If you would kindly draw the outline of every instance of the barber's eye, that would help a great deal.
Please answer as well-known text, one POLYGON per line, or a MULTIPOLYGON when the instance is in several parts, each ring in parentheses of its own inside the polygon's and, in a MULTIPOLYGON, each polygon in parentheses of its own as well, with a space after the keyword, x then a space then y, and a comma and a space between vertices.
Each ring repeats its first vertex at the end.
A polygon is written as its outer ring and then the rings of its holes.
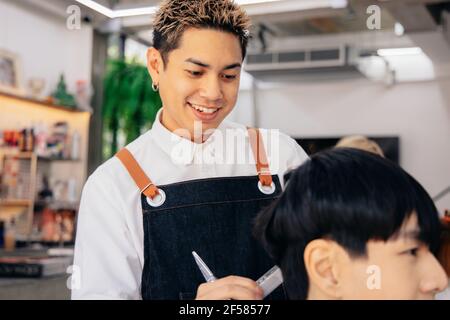
POLYGON ((200 71, 185 70, 189 73, 189 75, 196 77, 201 76, 203 73, 200 71))
POLYGON ((416 248, 414 248, 409 250, 406 252, 410 255, 415 256, 413 257, 417 256, 418 250, 420 249, 416 248))
POLYGON ((231 80, 236 79, 237 76, 235 75, 225 75, 227 74, 223 75, 223 79, 224 78, 227 80, 231 80))

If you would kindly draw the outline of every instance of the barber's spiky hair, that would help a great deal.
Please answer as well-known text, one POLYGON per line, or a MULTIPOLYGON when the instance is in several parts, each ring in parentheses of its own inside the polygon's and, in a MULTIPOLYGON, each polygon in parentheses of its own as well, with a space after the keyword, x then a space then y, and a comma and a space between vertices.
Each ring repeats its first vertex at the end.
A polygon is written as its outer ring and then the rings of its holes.
POLYGON ((164 61, 166 62, 168 53, 179 46, 179 42, 184 31, 190 27, 199 28, 208 28, 215 29, 232 33, 238 37, 241 45, 243 59, 244 59, 249 38, 250 20, 245 11, 231 0, 164 0, 154 18, 153 44, 156 49, 160 51, 164 61))

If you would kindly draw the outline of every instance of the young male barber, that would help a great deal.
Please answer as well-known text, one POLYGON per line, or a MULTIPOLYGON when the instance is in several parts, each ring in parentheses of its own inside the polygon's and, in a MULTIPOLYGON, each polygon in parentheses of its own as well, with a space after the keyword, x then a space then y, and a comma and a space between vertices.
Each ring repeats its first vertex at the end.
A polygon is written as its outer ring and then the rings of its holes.
MULTIPOLYGON (((75 253, 75 264, 80 273, 80 286, 71 290, 73 299, 262 299, 262 290, 254 281, 274 265, 252 235, 252 221, 261 208, 268 205, 280 194, 284 173, 302 163, 308 157, 293 139, 274 130, 256 130, 224 120, 234 107, 237 99, 241 71, 249 35, 249 20, 244 11, 230 0, 165 0, 154 18, 154 46, 148 49, 147 61, 154 91, 159 91, 163 104, 152 128, 98 168, 89 178, 83 190, 79 214, 75 253), (206 283, 192 256, 191 251, 197 251, 219 280, 206 283)), ((283 290, 272 293, 272 298, 283 298, 283 290)))

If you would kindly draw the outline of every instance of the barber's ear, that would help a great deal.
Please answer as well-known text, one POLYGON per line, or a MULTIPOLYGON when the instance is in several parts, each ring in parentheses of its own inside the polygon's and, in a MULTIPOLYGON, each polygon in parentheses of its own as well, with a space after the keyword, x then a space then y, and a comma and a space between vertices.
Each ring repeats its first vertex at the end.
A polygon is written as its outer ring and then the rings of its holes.
POLYGON ((336 248, 337 244, 332 241, 321 239, 310 241, 306 247, 304 253, 304 261, 310 284, 310 290, 320 290, 322 294, 327 296, 331 299, 340 299, 341 295, 339 289, 340 285, 339 280, 339 266, 337 265, 336 254, 336 248))
POLYGON ((153 81, 153 83, 158 84, 160 79, 159 79, 161 71, 163 70, 164 66, 162 57, 159 51, 153 47, 151 47, 147 49, 147 67, 148 71, 150 74, 153 81))

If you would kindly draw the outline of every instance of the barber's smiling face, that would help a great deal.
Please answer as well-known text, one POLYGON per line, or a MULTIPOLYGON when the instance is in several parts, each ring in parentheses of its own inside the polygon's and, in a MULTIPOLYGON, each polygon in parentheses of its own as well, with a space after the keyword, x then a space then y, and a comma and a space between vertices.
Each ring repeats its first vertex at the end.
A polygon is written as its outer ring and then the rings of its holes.
POLYGON ((236 103, 239 86, 242 60, 242 52, 238 37, 230 33, 211 29, 205 29, 189 28, 183 33, 178 48, 168 53, 165 69, 158 51, 151 47, 148 52, 148 66, 154 82, 159 84, 161 97, 163 104, 162 124, 171 131, 179 129, 187 129, 193 138, 195 120, 201 122, 203 131, 217 127, 232 110, 236 103))

